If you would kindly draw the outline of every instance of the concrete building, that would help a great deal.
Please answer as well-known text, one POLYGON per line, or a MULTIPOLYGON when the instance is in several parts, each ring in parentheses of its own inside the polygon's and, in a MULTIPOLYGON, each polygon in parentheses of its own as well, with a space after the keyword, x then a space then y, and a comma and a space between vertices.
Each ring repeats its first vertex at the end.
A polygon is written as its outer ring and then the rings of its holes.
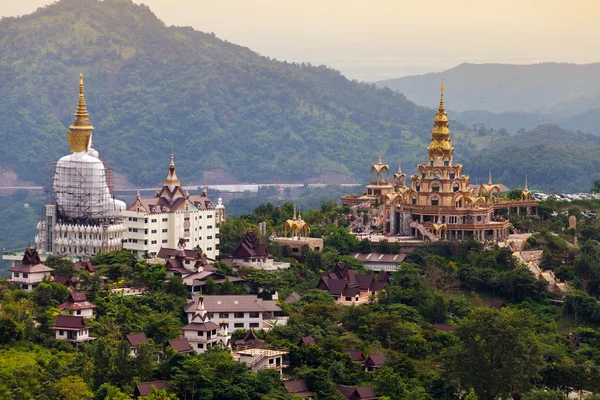
POLYGON ((276 300, 264 300, 254 295, 204 295, 206 296, 193 295, 192 299, 184 309, 188 317, 188 323, 192 323, 193 317, 204 309, 210 319, 226 323, 229 332, 233 332, 237 329, 263 329, 268 330, 272 328, 276 322, 281 325, 287 323, 287 318, 280 316, 282 310, 277 304, 276 300))
POLYGON ((186 248, 200 248, 207 258, 214 259, 219 255, 219 224, 225 213, 224 207, 217 210, 209 199, 205 187, 201 195, 191 196, 188 191, 184 191, 176 172, 174 158, 172 153, 168 172, 162 189, 158 189, 154 197, 142 198, 139 191, 134 202, 122 215, 125 228, 123 247, 129 251, 138 255, 157 255, 162 247, 177 248, 181 239, 185 240, 186 248))
POLYGON ((204 305, 205 301, 201 295, 198 299, 197 310, 194 312, 188 312, 188 316, 189 324, 183 327, 184 337, 196 353, 201 354, 211 347, 218 345, 219 343, 225 347, 230 347, 231 342, 229 333, 228 324, 224 321, 220 324, 213 323, 204 305))
POLYGON ((385 285, 389 283, 389 274, 381 270, 377 275, 369 274, 361 274, 349 269, 346 264, 339 262, 335 262, 331 272, 323 272, 316 288, 326 291, 333 296, 337 304, 349 306, 367 303, 372 295, 376 295, 377 292, 384 289, 385 285))
POLYGON ((249 267, 257 269, 270 270, 285 269, 290 267, 290 263, 279 262, 275 262, 272 255, 269 253, 268 246, 262 243, 254 231, 248 231, 242 240, 235 245, 230 258, 221 260, 229 265, 233 265, 249 267))
POLYGON ((30 246, 24 253, 20 264, 7 270, 11 273, 11 278, 8 279, 8 282, 17 284, 24 290, 30 291, 41 283, 45 279, 50 279, 53 269, 43 264, 36 249, 30 246))
POLYGON ((364 267, 376 272, 383 271, 390 272, 394 272, 398 270, 398 263, 402 262, 406 258, 406 254, 394 254, 372 253, 352 253, 349 255, 357 259, 364 262, 364 267))

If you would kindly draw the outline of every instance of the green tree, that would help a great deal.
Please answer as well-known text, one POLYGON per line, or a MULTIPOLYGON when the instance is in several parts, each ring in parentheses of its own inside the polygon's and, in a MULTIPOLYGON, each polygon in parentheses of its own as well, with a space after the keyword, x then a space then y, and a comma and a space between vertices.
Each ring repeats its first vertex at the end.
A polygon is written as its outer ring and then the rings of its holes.
POLYGON ((536 337, 535 324, 532 315, 524 311, 507 308, 496 310, 488 308, 476 308, 473 312, 459 323, 454 332, 459 339, 459 345, 448 350, 445 362, 445 371, 447 375, 457 380, 464 391, 472 387, 481 400, 493 400, 512 391, 523 391, 530 387, 530 381, 538 376, 543 363, 541 346, 536 337))
POLYGON ((69 400, 90 400, 93 398, 93 394, 90 390, 85 382, 81 376, 71 375, 61 379, 56 383, 56 387, 60 396, 60 399, 69 400))

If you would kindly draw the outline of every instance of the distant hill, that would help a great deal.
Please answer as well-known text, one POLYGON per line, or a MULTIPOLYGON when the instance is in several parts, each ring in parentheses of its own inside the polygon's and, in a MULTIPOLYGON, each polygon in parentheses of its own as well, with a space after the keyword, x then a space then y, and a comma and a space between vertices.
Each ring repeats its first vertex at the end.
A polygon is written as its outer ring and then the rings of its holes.
MULTIPOLYGON (((94 131, 94 145, 116 170, 137 185, 153 185, 162 180, 173 143, 179 173, 188 182, 193 178, 200 182, 203 171, 221 169, 246 182, 301 181, 327 171, 334 171, 353 178, 366 176, 379 151, 395 161, 400 157, 410 166, 423 157, 414 148, 424 149, 429 140, 434 111, 417 105, 391 90, 349 80, 333 69, 275 61, 240 46, 220 40, 215 35, 180 27, 166 27, 147 7, 124 0, 62 0, 24 17, 1 19, 0 24, 0 129, 0 165, 15 170, 21 179, 40 182, 44 179, 43 167, 68 152, 65 134, 72 120, 76 104, 79 72, 84 72, 87 102, 94 131)), ((436 88, 430 94, 434 104, 439 95, 436 88)))
POLYGON ((448 104, 451 111, 462 111, 453 114, 456 119, 468 125, 475 123, 483 123, 490 127, 507 129, 511 132, 531 128, 541 123, 556 123, 571 129, 579 129, 600 135, 600 63, 582 65, 558 63, 543 63, 531 65, 489 64, 469 64, 465 63, 446 71, 377 82, 380 87, 387 87, 399 91, 418 104, 432 106, 432 100, 425 95, 436 89, 442 80, 446 83, 448 104))
POLYGON ((488 138, 486 147, 468 160, 464 161, 466 173, 470 174, 472 182, 487 180, 488 171, 492 170, 494 182, 503 183, 510 187, 522 187, 527 175, 530 187, 550 192, 588 192, 594 180, 600 179, 600 137, 594 135, 563 129, 555 125, 547 124, 538 126, 534 129, 511 136, 493 136, 488 138))

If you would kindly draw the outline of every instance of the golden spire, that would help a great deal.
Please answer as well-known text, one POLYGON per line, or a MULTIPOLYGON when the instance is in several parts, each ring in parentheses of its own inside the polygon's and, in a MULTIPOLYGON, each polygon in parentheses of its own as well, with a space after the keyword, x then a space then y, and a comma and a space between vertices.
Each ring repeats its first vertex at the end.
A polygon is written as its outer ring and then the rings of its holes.
POLYGON ((78 104, 75 115, 75 120, 69 128, 70 132, 66 134, 70 144, 70 152, 83 152, 88 150, 93 129, 93 127, 88 118, 88 112, 86 107, 86 103, 84 95, 84 90, 83 75, 80 73, 79 94, 78 104))
POLYGON ((491 168, 489 171, 488 181, 488 185, 492 185, 492 177, 491 168))
MULTIPOLYGON (((178 186, 180 185, 180 181, 178 177, 176 172, 174 159, 174 155, 175 154, 171 153, 170 165, 167 176, 164 181, 164 185, 168 186, 172 185, 174 186, 178 186)), ((170 188, 171 190, 174 188, 170 188)))
POLYGON ((447 114, 445 111, 443 93, 444 95, 444 84, 442 80, 439 106, 434 121, 434 126, 432 132, 431 143, 428 149, 429 155, 431 160, 434 156, 452 156, 453 150, 454 150, 450 143, 450 132, 447 114))
POLYGON ((524 191, 528 191, 528 179, 526 174, 525 181, 524 191))

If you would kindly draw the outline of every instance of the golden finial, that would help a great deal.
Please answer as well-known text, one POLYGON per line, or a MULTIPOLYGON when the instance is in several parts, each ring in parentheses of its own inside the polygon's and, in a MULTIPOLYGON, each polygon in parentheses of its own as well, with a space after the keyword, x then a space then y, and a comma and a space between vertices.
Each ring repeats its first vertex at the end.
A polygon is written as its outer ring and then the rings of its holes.
POLYGON ((442 78, 441 88, 440 89, 443 95, 444 89, 444 82, 442 78))
POLYGON ((88 118, 88 112, 86 107, 86 103, 84 95, 84 91, 83 74, 80 74, 79 85, 79 93, 78 104, 75 115, 75 119, 71 126, 69 127, 70 131, 67 135, 71 148, 71 152, 83 152, 88 150, 91 138, 93 128, 88 118))
POLYGON ((380 151, 378 154, 378 164, 381 165, 382 163, 382 154, 380 151))
POLYGON ((526 174, 525 181, 524 191, 528 191, 528 179, 526 174))
POLYGON ((489 171, 488 181, 488 185, 492 185, 492 177, 491 168, 489 171))

